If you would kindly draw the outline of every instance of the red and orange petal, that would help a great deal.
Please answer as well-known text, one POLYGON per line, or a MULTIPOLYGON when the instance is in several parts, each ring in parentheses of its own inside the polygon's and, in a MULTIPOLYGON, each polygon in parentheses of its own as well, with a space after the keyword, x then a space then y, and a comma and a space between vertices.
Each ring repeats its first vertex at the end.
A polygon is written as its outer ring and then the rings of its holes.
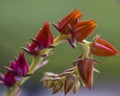
POLYGON ((109 56, 118 55, 118 52, 114 46, 105 40, 101 38, 97 37, 96 38, 94 43, 93 41, 93 43, 90 50, 92 54, 99 56, 109 56))
POLYGON ((61 33, 66 33, 66 34, 70 33, 65 31, 67 27, 68 30, 68 24, 70 24, 72 26, 78 22, 82 16, 81 12, 79 10, 75 9, 75 10, 66 16, 60 21, 58 23, 58 28, 61 33))
POLYGON ((76 36, 77 42, 80 42, 89 36, 93 33, 96 27, 96 21, 94 20, 85 20, 87 21, 83 21, 78 23, 73 26, 73 34, 75 38, 76 36))

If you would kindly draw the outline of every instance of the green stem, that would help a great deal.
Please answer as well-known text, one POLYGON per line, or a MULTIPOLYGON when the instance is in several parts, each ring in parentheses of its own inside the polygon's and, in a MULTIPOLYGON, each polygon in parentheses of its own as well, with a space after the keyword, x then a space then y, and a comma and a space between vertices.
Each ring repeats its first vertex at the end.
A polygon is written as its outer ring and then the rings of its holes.
POLYGON ((53 46, 57 46, 58 44, 62 43, 66 40, 66 36, 63 34, 59 34, 54 40, 53 46))
POLYGON ((79 44, 83 45, 82 46, 84 54, 83 53, 83 58, 88 58, 90 56, 91 58, 90 54, 91 56, 90 51, 91 42, 87 41, 88 40, 83 40, 83 42, 79 44))

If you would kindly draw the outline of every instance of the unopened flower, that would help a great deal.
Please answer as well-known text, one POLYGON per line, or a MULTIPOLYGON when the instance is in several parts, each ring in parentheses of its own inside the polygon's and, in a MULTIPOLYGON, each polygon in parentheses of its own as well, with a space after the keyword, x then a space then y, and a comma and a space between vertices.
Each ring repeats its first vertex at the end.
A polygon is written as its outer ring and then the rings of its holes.
POLYGON ((80 20, 82 16, 82 15, 79 10, 76 9, 68 15, 60 21, 59 20, 58 25, 54 24, 53 24, 55 27, 60 33, 65 35, 67 40, 68 40, 72 47, 75 48, 76 46, 76 41, 78 42, 82 42, 82 40, 83 40, 89 36, 93 33, 95 28, 96 28, 96 21, 94 20, 90 20, 80 21, 80 20))
POLYGON ((52 78, 44 77, 45 78, 40 81, 42 81, 45 88, 48 89, 52 88, 54 85, 54 81, 53 83, 52 78))
POLYGON ((94 20, 85 20, 87 21, 83 21, 76 24, 71 28, 71 35, 70 39, 68 39, 70 43, 73 48, 76 46, 76 41, 79 42, 81 42, 93 33, 96 27, 96 21, 94 20))
MULTIPOLYGON (((78 79, 76 75, 72 74, 68 74, 67 76, 66 74, 64 87, 64 92, 65 96, 69 91, 72 91, 74 87, 75 87, 77 82, 78 82, 78 79)), ((75 90, 74 89, 74 91, 75 91, 75 90)))
POLYGON ((118 55, 118 52, 114 46, 105 40, 97 36, 96 37, 91 46, 90 52, 95 55, 100 56, 109 56, 118 55))
POLYGON ((81 59, 78 64, 78 70, 80 75, 83 80, 84 84, 90 89, 92 88, 93 80, 93 72, 94 66, 93 62, 94 64, 93 59, 89 58, 83 58, 85 59, 81 59))
POLYGON ((95 61, 91 58, 85 58, 84 59, 83 54, 73 62, 73 64, 77 64, 78 71, 82 82, 84 82, 82 83, 86 85, 84 86, 87 86, 90 90, 92 88, 93 80, 93 76, 94 66, 94 62, 97 62, 95 61))
POLYGON ((47 72, 43 75, 46 75, 39 81, 42 81, 45 88, 48 89, 53 88, 55 84, 53 83, 57 80, 58 81, 62 78, 55 78, 59 75, 53 73, 47 72))
POLYGON ((4 75, 0 73, 0 74, 2 81, 1 79, 0 83, 8 87, 11 87, 16 83, 15 76, 14 74, 8 71, 4 74, 6 75, 4 75))
POLYGON ((29 53, 33 55, 38 55, 41 50, 45 48, 47 48, 51 45, 49 44, 52 44, 54 39, 51 33, 50 27, 48 22, 45 22, 44 25, 40 30, 38 34, 35 39, 32 38, 31 40, 33 41, 32 44, 28 44, 28 49, 24 48, 21 48, 24 50, 29 53))
POLYGON ((72 91, 75 95, 79 89, 80 86, 79 75, 72 73, 75 71, 77 71, 77 67, 73 67, 75 68, 71 68, 67 70, 66 69, 63 73, 57 74, 51 73, 49 72, 45 73, 44 77, 40 80, 42 81, 44 86, 46 86, 44 87, 48 89, 52 88, 53 90, 53 94, 55 94, 59 92, 64 92, 65 96, 68 92, 72 91))
POLYGON ((24 56, 24 53, 21 52, 19 55, 19 57, 15 59, 16 60, 12 62, 10 67, 7 67, 5 66, 6 69, 11 72, 17 77, 22 77, 27 76, 27 74, 29 70, 28 63, 27 64, 26 60, 24 56))
POLYGON ((61 80, 57 80, 59 81, 54 81, 53 94, 58 93, 58 92, 63 90, 63 81, 61 80))
POLYGON ((27 62, 24 56, 24 53, 21 52, 19 55, 19 56, 16 60, 12 62, 12 67, 14 71, 15 74, 22 76, 26 76, 29 69, 28 63, 27 62))
POLYGON ((77 81, 72 90, 72 91, 75 95, 78 91, 80 86, 80 81, 77 81))
POLYGON ((81 12, 78 10, 76 9, 69 14, 63 18, 63 19, 58 21, 58 25, 57 25, 53 23, 53 24, 57 30, 61 33, 66 34, 70 34, 71 33, 69 29, 69 25, 72 26, 78 22, 80 21, 80 19, 82 16, 81 12))

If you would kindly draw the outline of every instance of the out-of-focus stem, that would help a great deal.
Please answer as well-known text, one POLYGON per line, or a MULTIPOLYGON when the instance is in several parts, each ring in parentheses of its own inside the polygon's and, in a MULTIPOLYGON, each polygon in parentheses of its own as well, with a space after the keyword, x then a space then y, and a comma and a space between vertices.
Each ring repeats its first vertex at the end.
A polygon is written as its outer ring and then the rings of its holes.
POLYGON ((7 92, 6 92, 5 96, 11 96, 10 93, 11 92, 10 88, 7 88, 7 92))

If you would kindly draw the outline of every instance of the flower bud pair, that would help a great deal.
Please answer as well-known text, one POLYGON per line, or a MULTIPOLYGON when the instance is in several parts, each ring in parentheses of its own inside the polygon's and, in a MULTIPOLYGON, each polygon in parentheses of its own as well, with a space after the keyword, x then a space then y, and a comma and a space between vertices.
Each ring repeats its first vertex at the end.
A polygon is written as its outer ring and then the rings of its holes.
POLYGON ((57 25, 53 23, 53 24, 58 31, 62 34, 66 35, 66 40, 67 38, 69 42, 74 49, 76 47, 76 43, 74 42, 78 41, 76 42, 81 42, 93 33, 95 28, 96 28, 96 24, 95 20, 91 20, 81 21, 80 20, 82 16, 81 12, 79 10, 75 9, 75 10, 66 16, 60 21, 58 23, 58 25, 57 25))
POLYGON ((17 80, 21 80, 21 78, 26 76, 29 74, 27 74, 29 70, 29 68, 28 63, 27 63, 23 53, 22 52, 18 55, 20 56, 17 58, 12 62, 10 67, 4 66, 7 70, 7 72, 3 75, 4 74, 0 74, 1 80, 0 82, 2 82, 0 83, 9 87, 13 86, 16 82, 17 80))

